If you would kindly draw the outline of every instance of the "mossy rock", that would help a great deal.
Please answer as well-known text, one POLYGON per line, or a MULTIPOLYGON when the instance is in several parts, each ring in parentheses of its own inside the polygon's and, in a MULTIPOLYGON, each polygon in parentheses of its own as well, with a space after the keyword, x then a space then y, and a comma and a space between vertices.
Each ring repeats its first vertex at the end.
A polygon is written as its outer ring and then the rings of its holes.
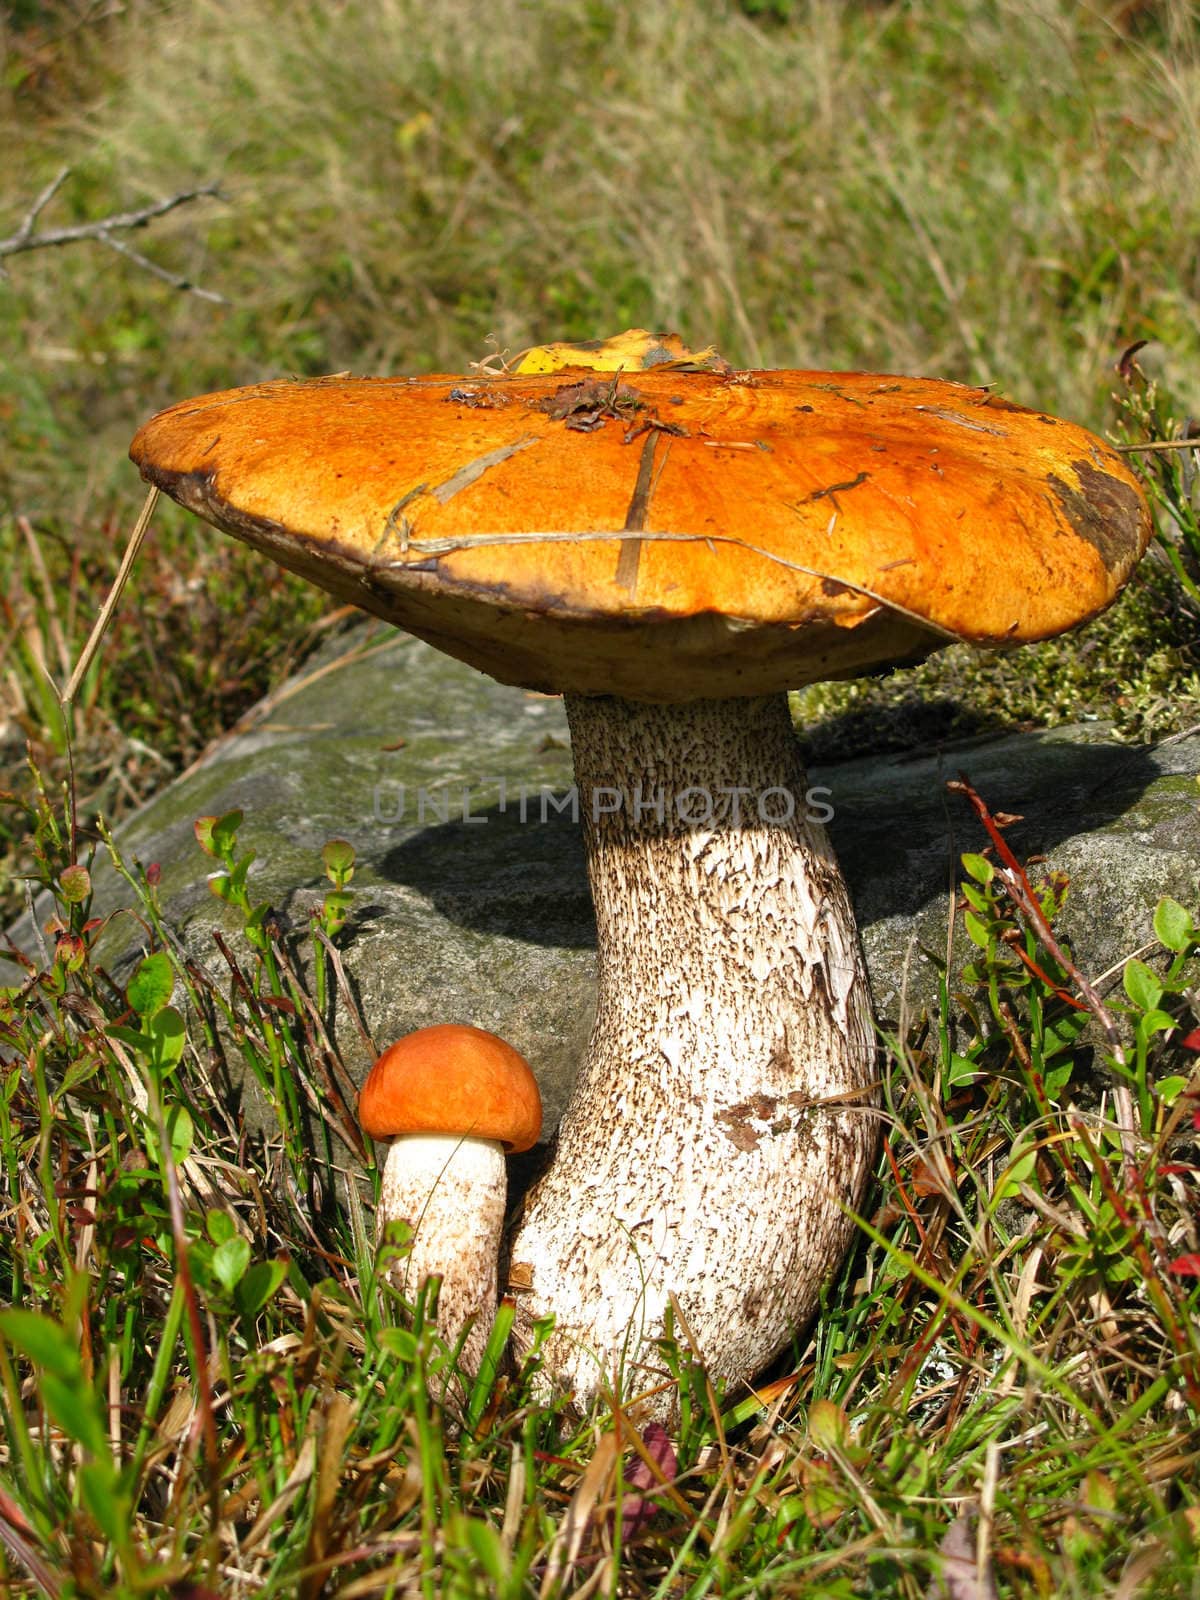
MULTIPOLYGON (((123 826, 118 837, 126 856, 159 864, 161 906, 193 957, 227 987, 229 971, 212 937, 217 929, 238 944, 238 916, 212 896, 192 825, 200 815, 244 812, 238 843, 258 852, 249 882, 253 899, 269 901, 302 946, 310 909, 325 891, 320 849, 334 836, 350 840, 358 858, 342 945, 346 967, 368 1025, 378 1043, 437 1020, 469 1021, 499 1032, 526 1054, 540 1071, 552 1129, 587 1037, 594 1000, 595 935, 578 827, 554 808, 573 780, 562 701, 501 686, 411 638, 363 623, 123 826)), ((946 946, 948 894, 961 852, 983 848, 983 833, 963 798, 946 793, 946 781, 965 772, 994 810, 1023 815, 1006 835, 1019 855, 1041 853, 1072 882, 1059 926, 1086 972, 1101 975, 1151 938, 1152 908, 1164 893, 1196 905, 1200 831, 1194 775, 1200 765, 1200 736, 1148 748, 1121 744, 1098 722, 815 767, 810 780, 829 791, 830 829, 855 900, 879 1015, 889 1025, 931 1003, 946 946)), ((138 955, 139 924, 119 917, 106 934, 102 952, 120 977, 138 955)), ((336 1031, 348 1061, 361 1077, 369 1054, 344 1013, 336 1031)), ((129 902, 128 888, 102 869, 97 875, 100 912, 129 902)), ((33 937, 27 924, 15 933, 26 947, 33 937)))

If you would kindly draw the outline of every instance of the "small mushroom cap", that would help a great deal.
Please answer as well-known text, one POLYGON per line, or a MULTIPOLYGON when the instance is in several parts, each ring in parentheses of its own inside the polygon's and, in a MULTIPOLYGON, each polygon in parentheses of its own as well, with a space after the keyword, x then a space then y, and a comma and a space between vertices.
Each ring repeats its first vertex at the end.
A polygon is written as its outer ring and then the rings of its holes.
POLYGON ((533 1147, 541 1133, 542 1111, 538 1084, 526 1060, 506 1042, 490 1032, 468 1025, 440 1024, 413 1032, 387 1048, 374 1063, 359 1095, 359 1120, 364 1131, 375 1140, 406 1134, 443 1134, 497 1141, 514 1154, 533 1147))
MULTIPOLYGON (((271 383, 188 400, 149 421, 130 449, 144 476, 190 509, 327 589, 502 680, 532 688, 663 701, 760 694, 918 659, 951 640, 1003 647, 1045 638, 1090 618, 1114 599, 1151 537, 1150 515, 1136 481, 1115 451, 1081 428, 1008 402, 987 390, 921 378, 791 371, 735 373, 708 355, 688 362, 666 346, 649 370, 548 372, 410 379, 331 379, 271 383)), ((604 346, 578 360, 606 360, 604 346)))

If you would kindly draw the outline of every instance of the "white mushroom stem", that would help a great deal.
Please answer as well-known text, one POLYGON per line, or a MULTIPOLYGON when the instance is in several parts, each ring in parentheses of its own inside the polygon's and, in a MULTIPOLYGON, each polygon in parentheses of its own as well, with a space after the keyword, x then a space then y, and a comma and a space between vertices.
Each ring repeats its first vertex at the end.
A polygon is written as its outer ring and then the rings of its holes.
POLYGON ((505 1158, 501 1143, 457 1135, 403 1135, 390 1140, 383 1165, 376 1231, 380 1242, 389 1223, 403 1219, 414 1231, 410 1252, 396 1258, 388 1273, 393 1284, 411 1302, 426 1279, 435 1274, 441 1278, 436 1327, 443 1338, 453 1346, 469 1319, 474 1319, 463 1348, 462 1367, 473 1374, 478 1369, 495 1314, 497 1302, 497 1265, 506 1199, 505 1158))
POLYGON ((870 1100, 876 1060, 867 984, 847 891, 805 785, 785 696, 656 706, 605 698, 567 698, 598 940, 599 1008, 589 1050, 560 1130, 553 1165, 531 1192, 511 1253, 515 1272, 530 1268, 533 1289, 519 1298, 518 1339, 529 1340, 532 1319, 553 1311, 558 1326, 544 1352, 545 1364, 585 1404, 617 1381, 627 1397, 659 1381, 663 1363, 649 1342, 661 1335, 670 1292, 675 1292, 713 1377, 748 1381, 812 1318, 822 1284, 843 1257, 877 1140, 870 1100))

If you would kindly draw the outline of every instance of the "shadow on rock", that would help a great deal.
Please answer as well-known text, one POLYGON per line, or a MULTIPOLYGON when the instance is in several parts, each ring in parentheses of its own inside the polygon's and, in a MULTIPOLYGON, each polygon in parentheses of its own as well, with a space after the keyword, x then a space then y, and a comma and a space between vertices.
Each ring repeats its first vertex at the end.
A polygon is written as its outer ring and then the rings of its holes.
POLYGON ((595 928, 579 824, 554 807, 565 800, 560 790, 549 803, 533 794, 523 808, 515 801, 501 810, 497 805, 481 812, 466 823, 460 820, 430 826, 390 850, 377 862, 380 877, 418 891, 449 921, 488 934, 500 934, 535 945, 576 949, 595 948, 595 928))

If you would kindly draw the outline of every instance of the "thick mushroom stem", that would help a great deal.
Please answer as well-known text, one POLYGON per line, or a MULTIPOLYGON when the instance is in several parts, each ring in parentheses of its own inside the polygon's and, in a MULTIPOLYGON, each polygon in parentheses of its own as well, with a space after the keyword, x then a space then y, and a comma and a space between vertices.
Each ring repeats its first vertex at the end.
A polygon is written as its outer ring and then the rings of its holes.
POLYGON ((393 1285, 411 1301, 426 1278, 436 1274, 441 1280, 437 1311, 437 1331, 452 1345, 472 1318, 460 1360, 464 1371, 477 1372, 497 1306, 497 1264, 505 1210, 506 1182, 504 1153, 500 1142, 453 1135, 401 1135, 388 1141, 377 1214, 377 1234, 381 1243, 388 1224, 402 1218, 414 1231, 410 1251, 397 1258, 388 1270, 393 1285))
POLYGON ((532 1319, 554 1311, 557 1328, 544 1352, 545 1365, 585 1403, 618 1380, 626 1396, 652 1386, 663 1365, 647 1342, 661 1336, 670 1291, 676 1294, 711 1375, 736 1382, 750 1380, 812 1317, 822 1283, 844 1255, 877 1139, 871 1103, 875 1053, 867 982, 847 892, 817 814, 824 794, 808 797, 785 696, 658 706, 604 698, 567 698, 598 940, 599 1008, 586 1059, 561 1127, 554 1163, 531 1193, 511 1251, 514 1265, 531 1270, 532 1289, 519 1297, 518 1336, 528 1339, 532 1319))

